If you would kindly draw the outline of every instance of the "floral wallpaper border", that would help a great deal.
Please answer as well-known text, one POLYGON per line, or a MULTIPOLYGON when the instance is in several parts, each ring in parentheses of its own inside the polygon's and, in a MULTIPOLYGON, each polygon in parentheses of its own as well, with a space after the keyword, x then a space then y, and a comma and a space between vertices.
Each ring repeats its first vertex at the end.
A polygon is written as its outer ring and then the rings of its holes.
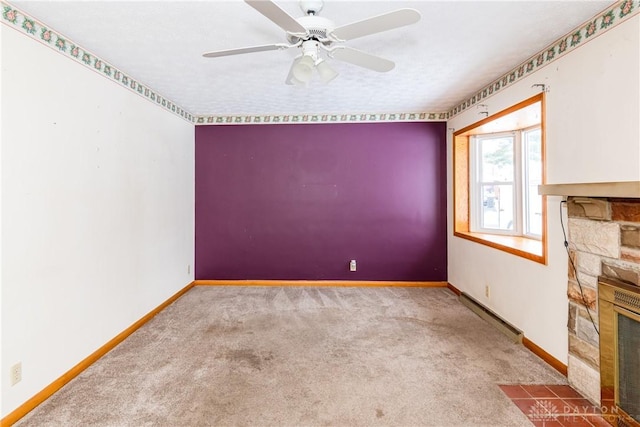
POLYGON ((446 112, 383 113, 333 114, 267 115, 194 115, 184 109, 90 52, 74 43, 8 3, 0 0, 1 22, 46 45, 62 54, 116 82, 152 102, 192 123, 199 124, 257 124, 369 122, 420 121, 446 121, 535 71, 573 50, 588 40, 621 23, 640 12, 640 0, 621 0, 590 21, 585 23, 482 89, 474 95, 446 112))
POLYGON ((447 118, 453 117, 508 86, 525 77, 583 44, 588 40, 621 23, 640 12, 640 0, 621 0, 590 21, 583 24, 570 33, 561 38, 546 48, 493 82, 480 90, 475 95, 459 104, 447 112, 447 118))
POLYGON ((394 113, 372 114, 359 113, 361 114, 316 114, 294 115, 252 115, 236 116, 232 115, 228 116, 203 115, 196 118, 196 124, 271 124, 294 123, 332 123, 355 122, 370 122, 425 121, 443 121, 447 119, 447 113, 394 113))
POLYGON ((122 86, 156 104, 168 111, 190 122, 194 122, 196 117, 175 103, 162 96, 147 86, 137 81, 133 78, 80 46, 58 34, 55 30, 48 28, 38 21, 18 9, 3 1, 0 1, 0 8, 2 15, 1 23, 8 25, 43 44, 74 60, 78 63, 99 73, 108 78, 117 82, 122 86))

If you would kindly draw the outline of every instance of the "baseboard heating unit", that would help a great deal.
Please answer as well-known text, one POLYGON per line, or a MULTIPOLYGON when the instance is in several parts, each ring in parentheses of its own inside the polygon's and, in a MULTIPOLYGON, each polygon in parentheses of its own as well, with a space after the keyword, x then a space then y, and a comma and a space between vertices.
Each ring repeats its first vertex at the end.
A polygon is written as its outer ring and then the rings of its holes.
POLYGON ((507 322, 495 313, 471 297, 467 294, 463 292, 459 297, 460 302, 497 329, 509 338, 516 343, 522 343, 523 336, 523 332, 507 322))

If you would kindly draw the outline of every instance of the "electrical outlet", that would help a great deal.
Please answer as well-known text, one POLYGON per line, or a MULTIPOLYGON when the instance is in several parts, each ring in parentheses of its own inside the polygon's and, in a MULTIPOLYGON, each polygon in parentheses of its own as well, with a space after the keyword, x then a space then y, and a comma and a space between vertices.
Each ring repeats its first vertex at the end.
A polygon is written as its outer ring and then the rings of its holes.
POLYGON ((351 272, 355 272, 357 270, 356 261, 357 260, 351 260, 349 264, 349 268, 351 272))
POLYGON ((490 297, 490 288, 488 284, 486 285, 485 286, 485 297, 488 298, 490 297))
POLYGON ((11 386, 13 386, 20 382, 22 378, 22 371, 21 362, 18 362, 18 363, 12 366, 10 370, 10 380, 11 386))
POLYGON ((187 269, 187 274, 190 274, 190 269, 191 271, 190 264, 188 264, 187 269))

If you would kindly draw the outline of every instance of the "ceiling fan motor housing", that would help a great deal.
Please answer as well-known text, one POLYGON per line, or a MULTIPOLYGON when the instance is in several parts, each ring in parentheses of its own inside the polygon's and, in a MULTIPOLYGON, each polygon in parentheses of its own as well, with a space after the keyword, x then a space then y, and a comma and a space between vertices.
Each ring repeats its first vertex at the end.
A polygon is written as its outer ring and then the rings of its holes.
POLYGON ((291 34, 287 34, 287 38, 290 43, 294 44, 302 40, 316 40, 326 46, 330 44, 333 41, 329 38, 329 34, 335 29, 335 24, 330 20, 322 17, 311 15, 301 17, 296 19, 307 31, 307 35, 300 37, 291 34))

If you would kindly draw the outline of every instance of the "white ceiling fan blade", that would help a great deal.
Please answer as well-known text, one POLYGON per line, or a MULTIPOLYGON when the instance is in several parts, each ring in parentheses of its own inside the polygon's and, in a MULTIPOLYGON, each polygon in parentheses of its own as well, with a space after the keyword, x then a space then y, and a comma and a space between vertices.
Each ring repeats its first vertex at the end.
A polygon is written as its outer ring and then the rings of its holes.
POLYGON ((216 51, 204 53, 202 56, 205 57, 210 58, 226 56, 249 53, 258 52, 277 50, 285 49, 290 47, 292 47, 286 44, 272 44, 268 45, 264 45, 248 47, 216 51))
POLYGON ((307 34, 307 30, 294 18, 276 4, 270 0, 245 0, 245 2, 287 32, 299 36, 307 34))
POLYGON ((375 71, 380 72, 386 72, 390 71, 395 67, 395 63, 389 60, 366 53, 362 51, 347 47, 338 47, 330 51, 330 56, 336 59, 375 71))
POLYGON ((341 41, 349 40, 364 36, 389 30, 408 25, 418 22, 421 17, 420 13, 416 10, 407 8, 408 9, 401 9, 338 27, 330 34, 335 38, 341 41))

